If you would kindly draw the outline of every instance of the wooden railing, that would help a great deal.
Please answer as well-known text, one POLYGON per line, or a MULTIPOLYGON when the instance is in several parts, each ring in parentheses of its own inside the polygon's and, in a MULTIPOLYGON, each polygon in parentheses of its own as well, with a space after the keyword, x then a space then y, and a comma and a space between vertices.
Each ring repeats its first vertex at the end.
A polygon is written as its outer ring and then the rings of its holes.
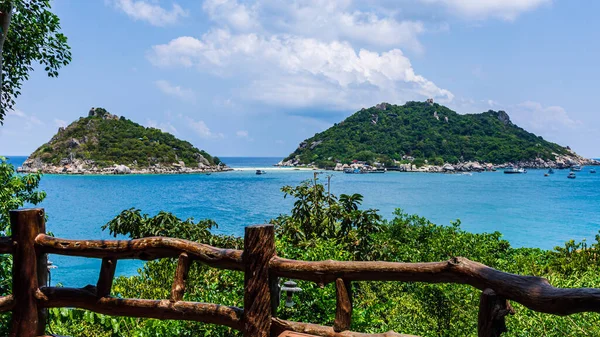
POLYGON ((13 294, 0 298, 0 312, 12 311, 11 336, 28 337, 44 335, 47 308, 63 307, 80 308, 107 315, 195 321, 223 325, 243 332, 244 337, 278 336, 288 331, 328 337, 377 336, 409 336, 391 332, 380 334, 363 334, 349 331, 352 315, 352 281, 389 281, 466 284, 482 290, 478 321, 478 337, 499 336, 506 329, 503 317, 514 312, 508 301, 515 301, 533 310, 550 314, 565 315, 581 312, 600 312, 600 289, 590 288, 564 289, 552 287, 544 278, 508 274, 458 256, 446 262, 421 263, 321 261, 315 262, 288 260, 276 256, 274 230, 271 225, 250 226, 245 229, 244 250, 222 249, 199 243, 174 238, 154 237, 132 240, 70 240, 46 236, 43 208, 10 211, 12 238, 0 237, 0 254, 13 254, 13 294), (316 282, 321 285, 335 283, 337 300, 334 327, 284 320, 275 317, 279 299, 278 280, 282 277, 316 282), (115 298, 110 295, 116 266, 119 259, 134 259, 149 260, 168 257, 178 258, 170 299, 159 300, 115 298), (244 272, 244 309, 214 304, 182 301, 189 267, 194 260, 212 267, 244 272), (48 278, 47 257, 48 253, 102 259, 97 285, 80 288, 45 287, 48 278))

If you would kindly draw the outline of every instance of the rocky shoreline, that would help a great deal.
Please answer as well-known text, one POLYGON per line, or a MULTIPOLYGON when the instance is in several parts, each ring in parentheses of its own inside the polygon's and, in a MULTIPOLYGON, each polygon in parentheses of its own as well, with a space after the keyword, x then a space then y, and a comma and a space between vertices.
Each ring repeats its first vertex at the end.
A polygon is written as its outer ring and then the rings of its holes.
MULTIPOLYGON (((525 161, 510 163, 495 164, 491 163, 482 163, 475 161, 462 162, 454 164, 446 163, 442 166, 425 164, 419 167, 411 163, 397 163, 397 165, 385 168, 389 171, 410 172, 445 173, 477 172, 492 171, 509 167, 516 167, 528 169, 567 169, 577 165, 582 166, 596 166, 600 165, 600 161, 581 157, 575 154, 571 156, 557 156, 555 160, 545 160, 540 158, 530 161, 525 161)), ((381 166, 370 166, 360 162, 348 164, 337 163, 335 167, 329 167, 325 170, 342 171, 346 169, 375 170, 381 166)), ((302 165, 297 161, 292 159, 285 162, 283 160, 274 166, 282 167, 315 167, 310 165, 302 165)))
POLYGON ((158 164, 148 167, 141 168, 137 167, 130 168, 129 166, 116 164, 108 167, 100 167, 90 160, 76 160, 70 161, 56 165, 45 163, 38 159, 30 159, 26 160, 22 166, 17 168, 17 172, 22 173, 64 174, 77 175, 115 175, 138 174, 186 174, 209 173, 224 172, 234 170, 229 167, 221 164, 217 165, 205 165, 200 163, 197 167, 188 167, 181 161, 168 166, 158 164))

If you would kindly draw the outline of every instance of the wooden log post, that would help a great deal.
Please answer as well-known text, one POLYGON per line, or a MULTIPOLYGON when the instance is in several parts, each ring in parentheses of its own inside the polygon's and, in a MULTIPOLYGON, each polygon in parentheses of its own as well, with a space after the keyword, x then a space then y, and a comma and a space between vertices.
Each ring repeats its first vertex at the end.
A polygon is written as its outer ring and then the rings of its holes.
POLYGON ((181 301, 185 292, 185 288, 187 277, 189 270, 191 261, 189 257, 186 253, 179 254, 178 262, 172 286, 171 297, 170 302, 176 302, 181 301))
POLYGON ((44 210, 40 208, 32 209, 10 210, 10 217, 12 236, 15 247, 13 257, 12 284, 15 303, 12 316, 10 337, 31 337, 44 335, 47 311, 39 306, 35 296, 40 286, 46 286, 48 275, 47 256, 36 249, 35 239, 38 234, 45 233, 45 225, 44 210))
POLYGON ((498 295, 491 289, 485 289, 480 296, 480 307, 478 317, 478 337, 499 337, 502 333, 507 331, 505 320, 505 316, 509 314, 514 314, 514 310, 507 299, 498 295))
POLYGON ((102 262, 99 277, 97 282, 96 293, 98 298, 109 296, 111 291, 114 277, 117 263, 118 260, 115 258, 111 258, 107 257, 102 259, 102 262))
POLYGON ((271 313, 272 307, 270 290, 269 271, 269 264, 271 259, 275 254, 274 226, 270 225, 256 225, 245 228, 243 260, 245 270, 244 284, 245 288, 244 297, 244 320, 243 337, 269 337, 272 317, 271 313))
POLYGON ((351 324, 352 306, 351 283, 340 278, 337 278, 335 282, 336 288, 336 315, 333 328, 335 332, 339 332, 349 330, 351 324))
POLYGON ((271 313, 273 317, 277 317, 277 311, 280 304, 281 298, 281 287, 279 283, 279 278, 272 273, 270 273, 269 276, 269 281, 271 301, 271 313))

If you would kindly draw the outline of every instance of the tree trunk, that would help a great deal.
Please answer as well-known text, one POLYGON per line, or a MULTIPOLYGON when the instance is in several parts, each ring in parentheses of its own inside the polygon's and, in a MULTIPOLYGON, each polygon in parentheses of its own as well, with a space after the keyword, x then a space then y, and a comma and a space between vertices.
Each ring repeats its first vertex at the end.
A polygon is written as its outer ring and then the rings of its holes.
MULTIPOLYGON (((0 61, 0 101, 2 98, 3 82, 3 74, 2 70, 3 64, 3 47, 5 42, 8 35, 8 31, 11 19, 12 17, 13 1, 5 1, 4 8, 0 8, 0 61)), ((3 112, 0 111, 0 122, 2 119, 3 112)), ((1 104, 0 107, 1 110, 1 104)))

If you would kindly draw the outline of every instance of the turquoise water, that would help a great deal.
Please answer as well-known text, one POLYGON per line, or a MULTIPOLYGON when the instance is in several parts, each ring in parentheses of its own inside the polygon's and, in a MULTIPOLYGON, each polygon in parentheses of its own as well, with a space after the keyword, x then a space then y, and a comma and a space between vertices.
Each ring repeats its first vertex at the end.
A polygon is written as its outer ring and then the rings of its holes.
MULTIPOLYGON (((585 167, 575 180, 566 179, 568 171, 560 171, 546 178, 541 170, 532 170, 524 175, 506 175, 501 172, 466 175, 453 175, 389 172, 385 174, 354 175, 332 172, 332 192, 336 194, 347 193, 360 193, 364 195, 364 207, 379 208, 382 215, 390 219, 394 210, 399 207, 410 213, 417 213, 439 224, 447 224, 454 219, 460 219, 465 230, 480 232, 500 231, 515 246, 552 248, 570 239, 593 239, 600 228, 600 174, 591 174, 585 167)), ((264 222, 290 210, 292 201, 284 198, 279 189, 285 185, 294 185, 313 176, 312 171, 274 170, 258 177, 252 169, 208 175, 88 176, 70 176, 48 175, 42 178, 41 188, 49 194, 43 205, 49 217, 47 228, 59 237, 81 239, 107 239, 111 237, 99 228, 124 209, 135 207, 152 215, 161 210, 170 211, 182 218, 191 217, 198 219, 211 218, 219 224, 218 233, 242 235, 244 226, 264 222)), ((94 259, 51 256, 51 260, 59 267, 52 272, 52 283, 60 282, 70 286, 82 286, 96 283, 100 262, 94 259)), ((233 167, 269 167, 280 158, 222 158, 233 167)), ((120 261, 117 274, 133 275, 142 264, 132 261, 120 261)), ((10 159, 17 167, 26 158, 16 157, 10 159)))

